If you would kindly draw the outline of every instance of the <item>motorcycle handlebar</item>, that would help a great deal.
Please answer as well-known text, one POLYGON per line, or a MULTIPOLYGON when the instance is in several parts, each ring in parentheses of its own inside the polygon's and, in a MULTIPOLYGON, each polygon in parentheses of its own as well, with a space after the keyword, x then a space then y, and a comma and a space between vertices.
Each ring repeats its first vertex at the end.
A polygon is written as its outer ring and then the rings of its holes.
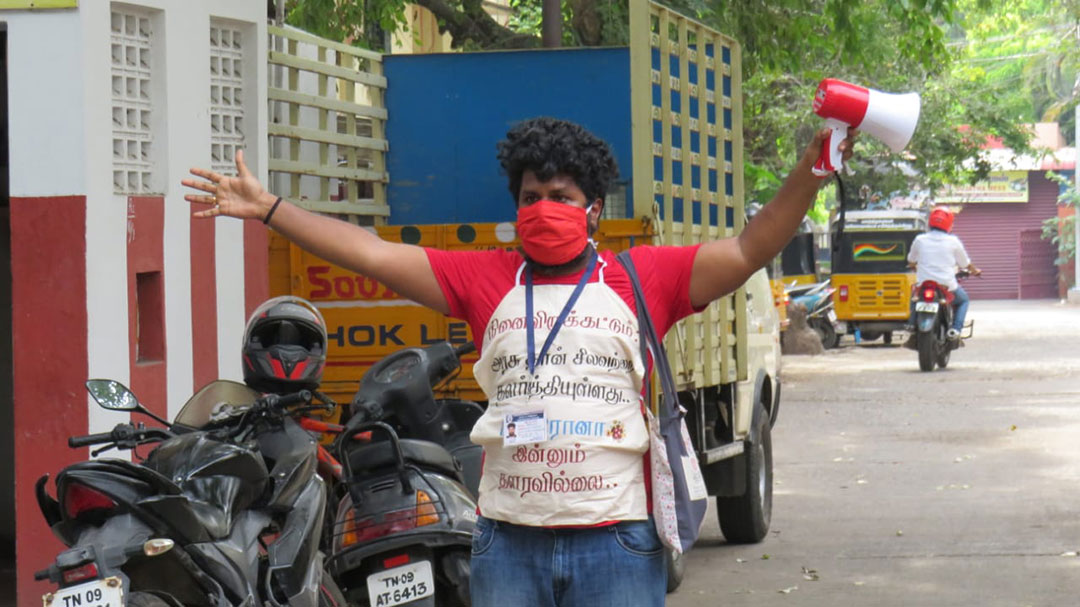
POLYGON ((476 347, 474 342, 470 341, 455 348, 454 352, 459 359, 465 355, 472 353, 476 351, 476 347))
POLYGON ((122 444, 126 441, 133 441, 137 443, 150 438, 167 439, 174 435, 169 430, 152 427, 148 428, 142 427, 137 428, 129 424, 120 423, 110 432, 71 437, 67 440, 70 448, 75 448, 99 444, 112 443, 122 444))
POLYGON ((310 402, 313 397, 312 391, 307 390, 302 390, 293 394, 278 395, 272 394, 265 397, 268 405, 272 407, 283 408, 304 403, 310 402))
POLYGON ((70 448, 76 448, 109 442, 113 442, 114 440, 112 432, 105 433, 99 433, 82 436, 76 436, 68 438, 68 444, 70 448))

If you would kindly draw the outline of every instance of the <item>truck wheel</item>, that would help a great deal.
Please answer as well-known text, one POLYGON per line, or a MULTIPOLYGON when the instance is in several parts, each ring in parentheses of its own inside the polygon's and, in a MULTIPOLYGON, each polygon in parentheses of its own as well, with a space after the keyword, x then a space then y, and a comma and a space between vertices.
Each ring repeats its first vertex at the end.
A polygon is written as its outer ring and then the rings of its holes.
POLYGON ((734 497, 725 497, 717 496, 716 501, 719 522, 721 530, 728 542, 740 544, 760 542, 767 534, 771 519, 773 484, 771 437, 771 428, 768 415, 760 403, 754 413, 757 442, 746 441, 744 457, 746 464, 746 489, 743 495, 734 497))
POLYGON ((884 343, 887 345, 891 345, 893 340, 893 333, 892 331, 888 331, 884 333, 884 343))
POLYGON ((678 554, 671 550, 667 550, 665 560, 667 571, 667 593, 671 593, 675 592, 682 582, 685 574, 686 559, 686 553, 678 554))
POLYGON ((934 370, 935 363, 934 348, 934 335, 930 332, 919 332, 917 335, 917 346, 920 369, 925 372, 934 370))

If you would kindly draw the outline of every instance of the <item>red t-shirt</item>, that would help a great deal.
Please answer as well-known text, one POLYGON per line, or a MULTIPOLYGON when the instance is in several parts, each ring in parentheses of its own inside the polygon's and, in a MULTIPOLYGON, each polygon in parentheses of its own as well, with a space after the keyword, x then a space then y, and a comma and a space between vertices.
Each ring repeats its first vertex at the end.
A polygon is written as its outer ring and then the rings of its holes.
MULTIPOLYGON (((497 306, 515 285, 517 272, 524 260, 518 252, 505 250, 455 251, 427 249, 428 259, 450 308, 450 315, 468 321, 478 352, 483 350, 482 340, 488 323, 497 306)), ((686 246, 637 246, 629 250, 637 271, 654 325, 661 338, 679 320, 695 312, 689 298, 689 284, 693 261, 699 245, 686 246)), ((604 251, 599 254, 606 265, 603 270, 605 283, 617 293, 636 314, 637 310, 629 277, 611 251, 604 251)), ((583 271, 558 277, 534 275, 534 284, 577 284, 583 271)), ((590 283, 598 281, 599 273, 595 271, 590 283)))

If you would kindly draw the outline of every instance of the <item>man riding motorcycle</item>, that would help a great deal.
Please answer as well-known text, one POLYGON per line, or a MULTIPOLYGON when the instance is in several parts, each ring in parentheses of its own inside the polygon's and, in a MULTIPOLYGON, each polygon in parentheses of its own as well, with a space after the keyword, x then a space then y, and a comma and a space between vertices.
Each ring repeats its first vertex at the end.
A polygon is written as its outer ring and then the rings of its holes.
POLYGON ((929 279, 947 288, 954 296, 953 303, 955 313, 952 327, 948 330, 948 337, 954 340, 959 338, 969 305, 969 298, 965 290, 959 286, 956 275, 957 269, 963 269, 976 276, 981 275, 981 270, 974 266, 968 256, 960 239, 950 233, 954 220, 954 214, 945 207, 937 207, 929 214, 929 231, 916 237, 911 246, 908 256, 909 266, 917 271, 916 284, 920 284, 929 279))

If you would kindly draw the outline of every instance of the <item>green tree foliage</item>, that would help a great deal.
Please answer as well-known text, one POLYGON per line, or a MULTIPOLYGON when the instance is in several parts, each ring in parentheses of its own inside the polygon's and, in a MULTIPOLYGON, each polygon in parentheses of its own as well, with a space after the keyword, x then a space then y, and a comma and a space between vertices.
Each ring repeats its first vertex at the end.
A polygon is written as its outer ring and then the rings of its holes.
MULTIPOLYGON (((1054 217, 1044 220, 1042 227, 1042 237, 1058 246, 1059 256, 1054 262, 1059 265, 1063 265, 1071 259, 1077 259, 1077 243, 1075 237, 1075 224, 1078 215, 1074 214, 1067 217, 1054 217)), ((1045 175, 1064 189, 1064 193, 1059 198, 1058 202, 1074 209, 1080 209, 1080 194, 1077 190, 1075 181, 1057 173, 1049 172, 1045 175)), ((1066 279, 1075 278, 1071 276, 1066 279)))
MULTIPOLYGON (((743 49, 745 180, 749 200, 768 201, 821 121, 810 112, 813 92, 823 77, 835 77, 889 92, 919 91, 924 101, 919 126, 907 151, 898 156, 868 136, 861 137, 848 192, 855 193, 864 183, 883 193, 933 187, 945 182, 973 181, 985 176, 990 167, 978 159, 979 147, 992 135, 1017 150, 1025 150, 1028 135, 1021 125, 1067 104, 1066 77, 1075 66, 1075 37, 1070 50, 1060 23, 1075 23, 1079 0, 667 0, 667 4, 740 41, 743 49), (1009 54, 1023 55, 1046 34, 1042 65, 1020 65, 1012 60, 988 60, 999 42, 1020 45, 1009 54), (1050 94, 1035 103, 1031 93, 1040 86, 1050 94)), ((455 46, 467 49, 539 46, 541 0, 512 0, 515 15, 508 29, 498 25, 484 12, 481 0, 415 0, 438 16, 441 30, 452 33, 455 46)), ((365 31, 364 22, 385 30, 399 26, 405 11, 403 0, 290 0, 289 22, 323 35, 380 48, 365 31)), ((628 0, 563 0, 564 43, 587 46, 627 44, 628 0)))
MULTIPOLYGON (((966 36, 955 43, 966 47, 961 69, 972 77, 995 83, 1004 92, 998 104, 1008 115, 1025 122, 1046 121, 1060 121, 1067 140, 1073 140, 1075 114, 1071 113, 1080 96, 1080 0, 1007 0, 997 4, 994 11, 983 13, 972 11, 966 36)), ((973 0, 966 0, 965 5, 973 4, 973 0)))
MULTIPOLYGON (((1066 140, 1075 144, 1076 105, 1080 99, 1080 0, 1005 0, 992 13, 974 14, 966 36, 962 41, 967 51, 959 71, 994 84, 1003 93, 997 104, 1006 115, 1015 117, 1018 122, 1060 122, 1066 140)), ((1059 247, 1058 265, 1076 257, 1074 216, 1066 218, 1052 217, 1043 222, 1043 237, 1059 247)), ((1075 182, 1054 173, 1048 173, 1048 177, 1063 188, 1064 193, 1058 200, 1076 209, 1078 200, 1075 182)))

